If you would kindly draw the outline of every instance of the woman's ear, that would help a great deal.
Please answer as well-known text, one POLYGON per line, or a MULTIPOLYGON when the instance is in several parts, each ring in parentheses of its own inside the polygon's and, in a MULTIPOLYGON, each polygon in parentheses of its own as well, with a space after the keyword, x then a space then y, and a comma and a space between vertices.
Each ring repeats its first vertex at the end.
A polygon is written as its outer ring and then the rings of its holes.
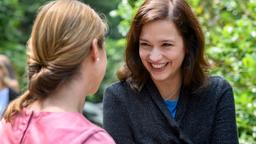
POLYGON ((94 38, 92 42, 91 50, 91 54, 93 61, 99 61, 99 56, 100 58, 99 53, 99 48, 98 43, 98 39, 94 38))

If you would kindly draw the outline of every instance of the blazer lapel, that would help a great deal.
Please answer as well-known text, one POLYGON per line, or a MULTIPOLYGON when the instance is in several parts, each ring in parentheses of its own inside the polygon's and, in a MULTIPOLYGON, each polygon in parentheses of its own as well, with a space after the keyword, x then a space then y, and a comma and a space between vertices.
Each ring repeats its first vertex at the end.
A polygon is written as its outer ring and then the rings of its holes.
POLYGON ((162 113, 168 121, 169 124, 173 127, 177 128, 178 126, 177 122, 172 118, 165 104, 164 105, 164 101, 161 96, 158 90, 152 81, 151 80, 147 86, 148 95, 150 95, 153 101, 157 106, 162 113))
POLYGON ((178 102, 177 104, 176 117, 175 119, 177 123, 180 123, 183 118, 185 114, 187 109, 188 99, 189 98, 187 93, 186 92, 182 87, 181 90, 178 102))
POLYGON ((175 134, 176 133, 177 133, 179 138, 183 140, 185 140, 183 141, 190 144, 192 143, 191 140, 188 139, 180 129, 179 127, 179 123, 182 119, 185 113, 186 109, 187 101, 187 97, 183 91, 182 90, 178 101, 177 108, 176 116, 175 121, 171 116, 171 115, 168 110, 168 109, 164 103, 164 101, 155 85, 152 80, 149 80, 146 87, 147 89, 148 94, 146 95, 150 95, 153 101, 157 106, 161 112, 167 120, 170 126, 173 128, 175 134))

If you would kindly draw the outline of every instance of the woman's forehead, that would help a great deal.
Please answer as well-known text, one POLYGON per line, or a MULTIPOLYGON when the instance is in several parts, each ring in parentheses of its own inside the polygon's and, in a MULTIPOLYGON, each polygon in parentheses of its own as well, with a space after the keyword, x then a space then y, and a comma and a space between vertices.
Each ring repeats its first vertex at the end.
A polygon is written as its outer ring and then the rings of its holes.
POLYGON ((174 22, 167 20, 158 20, 145 24, 142 28, 142 30, 140 36, 140 40, 143 40, 158 39, 158 41, 162 41, 173 40, 177 39, 177 37, 181 37, 178 31, 178 30, 175 25, 174 22))

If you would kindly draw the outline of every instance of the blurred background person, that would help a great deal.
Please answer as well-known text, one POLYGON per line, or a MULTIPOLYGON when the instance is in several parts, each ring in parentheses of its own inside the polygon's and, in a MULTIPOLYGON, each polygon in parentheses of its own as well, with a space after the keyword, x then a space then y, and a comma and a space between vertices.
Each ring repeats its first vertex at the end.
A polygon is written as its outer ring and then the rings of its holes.
POLYGON ((7 76, 9 76, 5 78, 7 79, 5 79, 7 84, 8 84, 8 88, 9 87, 15 91, 17 93, 21 92, 20 91, 19 84, 16 78, 16 74, 12 65, 8 57, 2 54, 0 54, 0 62, 3 63, 3 64, 7 71, 7 76))
POLYGON ((13 70, 9 61, 7 57, 3 55, 0 55, 0 117, 2 117, 3 113, 5 110, 8 104, 18 96, 18 83, 15 78, 14 75, 13 70), (9 67, 9 71, 8 69, 9 67))

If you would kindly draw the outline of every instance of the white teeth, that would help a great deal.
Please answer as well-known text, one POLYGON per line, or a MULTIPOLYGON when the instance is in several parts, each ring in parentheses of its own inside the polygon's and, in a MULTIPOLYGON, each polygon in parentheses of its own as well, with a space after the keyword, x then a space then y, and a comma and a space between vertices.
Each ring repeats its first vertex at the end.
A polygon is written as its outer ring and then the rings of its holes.
POLYGON ((166 64, 167 63, 164 63, 160 64, 152 64, 153 69, 154 68, 159 68, 157 69, 162 68, 166 65, 166 64))

